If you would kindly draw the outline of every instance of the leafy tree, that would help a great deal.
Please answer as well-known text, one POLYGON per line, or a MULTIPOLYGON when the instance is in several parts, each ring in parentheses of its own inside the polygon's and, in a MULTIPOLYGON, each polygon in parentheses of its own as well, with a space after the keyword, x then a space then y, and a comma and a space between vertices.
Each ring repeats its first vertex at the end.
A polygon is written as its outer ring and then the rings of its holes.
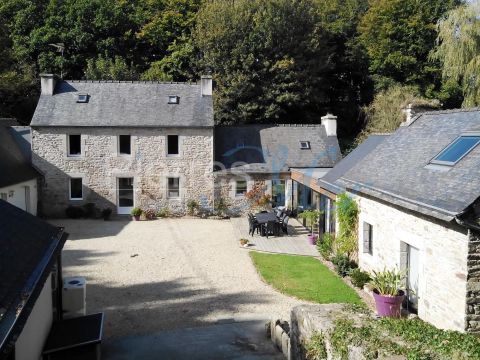
POLYGON ((85 75, 86 79, 93 80, 134 80, 138 78, 138 76, 134 69, 130 68, 122 57, 116 55, 113 60, 100 56, 95 59, 91 59, 87 60, 87 67, 85 71, 85 75))
POLYGON ((477 0, 474 1, 450 11, 445 19, 441 20, 438 26, 439 32, 438 37, 439 45, 432 54, 432 59, 441 61, 442 66, 442 75, 448 85, 454 87, 459 84, 464 96, 464 100, 463 105, 467 107, 480 105, 480 2, 477 0))
POLYGON ((395 85, 388 89, 380 92, 376 95, 372 103, 363 109, 366 115, 366 125, 355 141, 355 145, 357 145, 366 139, 370 135, 374 133, 391 133, 398 129, 400 125, 405 119, 405 115, 403 111, 409 104, 427 109, 434 109, 439 108, 440 104, 437 100, 430 100, 421 96, 417 88, 412 86, 403 86, 395 85))
POLYGON ((386 89, 394 84, 411 85, 418 86, 423 94, 434 96, 434 91, 438 89, 440 81, 440 69, 439 64, 430 62, 428 56, 435 45, 435 40, 437 36, 436 25, 438 21, 449 10, 459 4, 460 0, 370 0, 368 10, 359 25, 360 39, 366 50, 370 59, 370 68, 378 89, 386 89))
POLYGON ((202 66, 213 70, 217 86, 215 100, 217 122, 223 123, 286 122, 311 122, 319 121, 319 113, 325 112, 328 101, 327 93, 329 85, 325 78, 333 66, 330 58, 332 51, 328 35, 319 25, 319 19, 313 2, 309 0, 237 0, 206 3, 197 16, 197 25, 195 33, 196 43, 202 54, 202 66))

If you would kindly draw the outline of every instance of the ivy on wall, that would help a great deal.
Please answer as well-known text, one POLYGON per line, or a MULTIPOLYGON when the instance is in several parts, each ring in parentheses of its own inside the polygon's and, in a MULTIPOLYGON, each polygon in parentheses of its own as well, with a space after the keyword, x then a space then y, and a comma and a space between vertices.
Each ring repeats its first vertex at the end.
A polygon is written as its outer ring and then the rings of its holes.
POLYGON ((340 254, 346 254, 349 258, 354 254, 358 253, 357 231, 358 225, 358 217, 359 211, 357 203, 344 192, 337 197, 336 209, 337 217, 339 224, 339 231, 335 242, 336 252, 340 254))

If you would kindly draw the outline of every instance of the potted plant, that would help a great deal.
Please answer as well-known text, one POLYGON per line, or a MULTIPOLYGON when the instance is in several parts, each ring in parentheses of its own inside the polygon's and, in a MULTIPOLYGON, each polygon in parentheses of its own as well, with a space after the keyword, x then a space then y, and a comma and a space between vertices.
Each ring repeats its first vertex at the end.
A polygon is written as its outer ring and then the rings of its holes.
POLYGON ((141 213, 142 215, 142 210, 140 208, 136 207, 131 210, 131 214, 133 218, 135 221, 139 221, 140 219, 141 213))
POLYGON ((101 213, 102 217, 103 217, 104 221, 108 221, 109 220, 112 213, 112 209, 107 207, 108 208, 104 208, 101 213))
POLYGON ((315 245, 317 240, 317 234, 314 234, 314 225, 318 223, 319 219, 323 212, 318 210, 305 210, 305 211, 299 214, 298 217, 301 218, 307 219, 310 223, 310 228, 311 232, 308 236, 308 237, 310 244, 315 245))
POLYGON ((404 273, 393 270, 386 270, 386 269, 380 272, 373 271, 373 275, 370 283, 373 288, 373 294, 376 304, 377 314, 381 317, 392 317, 399 318, 401 315, 401 305, 405 296, 404 291, 399 289, 404 275, 404 273))
POLYGON ((150 208, 144 211, 143 212, 144 217, 148 220, 154 220, 156 216, 156 214, 155 210, 150 208))
POLYGON ((249 243, 249 240, 247 239, 242 238, 241 240, 240 238, 240 245, 244 247, 248 247, 249 243))

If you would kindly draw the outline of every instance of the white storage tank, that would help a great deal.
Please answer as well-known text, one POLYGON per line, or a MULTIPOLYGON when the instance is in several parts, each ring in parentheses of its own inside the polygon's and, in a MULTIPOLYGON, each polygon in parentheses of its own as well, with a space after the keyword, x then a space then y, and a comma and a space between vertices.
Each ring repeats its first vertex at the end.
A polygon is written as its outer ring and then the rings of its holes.
POLYGON ((83 277, 65 277, 63 280, 62 303, 63 307, 63 316, 65 319, 77 317, 86 315, 86 279, 83 277))

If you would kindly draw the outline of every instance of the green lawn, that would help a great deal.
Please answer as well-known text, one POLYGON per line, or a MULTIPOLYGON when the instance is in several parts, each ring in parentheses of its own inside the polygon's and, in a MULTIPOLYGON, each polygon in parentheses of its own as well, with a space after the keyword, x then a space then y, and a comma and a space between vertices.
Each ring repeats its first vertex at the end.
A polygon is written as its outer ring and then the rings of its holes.
POLYGON ((360 304, 361 300, 354 290, 344 283, 341 278, 316 259, 311 257, 275 254, 269 254, 254 252, 249 253, 257 269, 266 282, 281 292, 295 297, 301 299, 319 303, 349 303, 360 304))

